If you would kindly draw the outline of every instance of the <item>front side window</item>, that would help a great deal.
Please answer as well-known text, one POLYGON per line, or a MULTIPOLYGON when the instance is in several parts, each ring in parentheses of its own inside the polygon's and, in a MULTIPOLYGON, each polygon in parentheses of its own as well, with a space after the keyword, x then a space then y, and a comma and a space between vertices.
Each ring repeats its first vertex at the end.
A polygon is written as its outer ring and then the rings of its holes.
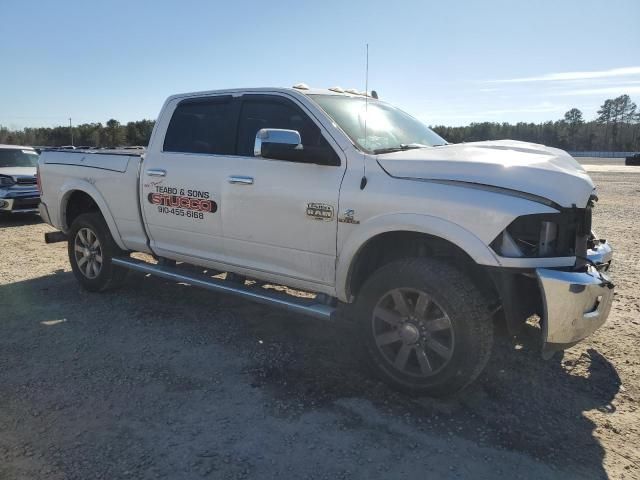
POLYGON ((179 103, 174 112, 168 127, 164 142, 163 150, 169 152, 201 153, 206 154, 233 154, 233 125, 231 109, 231 97, 212 97, 201 99, 187 99, 179 103))
POLYGON ((243 101, 239 120, 237 142, 237 154, 243 156, 253 156, 256 133, 261 129, 266 128, 297 130, 300 134, 304 152, 301 157, 305 163, 310 163, 332 165, 339 165, 339 159, 332 148, 323 136, 319 127, 303 112, 294 103, 279 97, 260 95, 247 95, 243 101))
POLYGON ((0 168, 7 167, 36 167, 38 162, 39 155, 35 151, 26 149, 0 149, 0 168))
POLYGON ((369 153, 379 153, 410 148, 428 147, 446 144, 447 142, 421 122, 396 107, 378 100, 367 100, 363 97, 354 97, 338 95, 315 94, 310 96, 342 129, 360 149, 369 153))

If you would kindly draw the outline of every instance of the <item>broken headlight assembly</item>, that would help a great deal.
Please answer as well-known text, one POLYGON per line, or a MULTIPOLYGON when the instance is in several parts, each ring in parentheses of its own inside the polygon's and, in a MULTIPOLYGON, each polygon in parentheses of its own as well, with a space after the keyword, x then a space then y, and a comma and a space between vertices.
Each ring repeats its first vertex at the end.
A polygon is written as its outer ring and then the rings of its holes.
POLYGON ((591 211, 591 203, 585 208, 569 208, 561 209, 558 213, 525 215, 517 218, 500 234, 492 241, 491 246, 495 252, 504 257, 526 257, 530 258, 549 257, 569 257, 573 256, 584 257, 590 245, 594 240, 591 234, 592 209, 591 211))

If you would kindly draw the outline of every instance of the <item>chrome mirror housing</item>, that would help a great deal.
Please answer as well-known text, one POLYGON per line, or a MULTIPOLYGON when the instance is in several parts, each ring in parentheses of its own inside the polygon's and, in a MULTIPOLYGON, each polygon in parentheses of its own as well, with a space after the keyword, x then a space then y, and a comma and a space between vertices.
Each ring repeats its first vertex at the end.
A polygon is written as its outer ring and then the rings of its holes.
POLYGON ((267 158, 283 159, 288 160, 290 155, 295 152, 297 153, 303 150, 300 133, 295 130, 266 128, 258 131, 255 138, 254 149, 254 156, 259 156, 267 158))

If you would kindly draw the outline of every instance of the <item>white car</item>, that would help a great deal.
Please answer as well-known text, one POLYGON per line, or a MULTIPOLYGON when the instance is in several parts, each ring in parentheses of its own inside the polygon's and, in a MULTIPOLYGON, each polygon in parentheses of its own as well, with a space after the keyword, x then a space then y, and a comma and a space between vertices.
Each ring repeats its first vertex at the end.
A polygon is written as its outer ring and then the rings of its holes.
POLYGON ((510 333, 518 335, 528 318, 538 314, 544 355, 571 346, 596 330, 607 318, 613 297, 613 286, 606 276, 612 249, 591 232, 591 213, 597 199, 593 183, 578 163, 563 150, 509 140, 450 145, 419 121, 390 104, 354 91, 310 89, 302 84, 291 89, 269 88, 201 92, 171 96, 163 105, 146 152, 44 151, 39 162, 42 190, 41 216, 61 232, 48 235, 47 241, 67 239, 70 262, 79 283, 92 292, 118 285, 131 269, 341 322, 346 316, 356 321, 371 364, 384 380, 406 391, 436 395, 455 393, 478 376, 490 356, 496 322, 505 322, 510 333), (316 293, 315 300, 302 300, 236 281, 216 279, 181 269, 177 261, 231 273, 230 278, 250 278, 316 293), (158 264, 130 258, 130 252, 145 252, 157 258, 158 264), (348 303, 347 315, 334 315, 348 303))
POLYGON ((30 147, 0 144, 0 214, 33 213, 38 213, 39 198, 40 194, 36 185, 36 170, 38 159, 38 153, 30 147))

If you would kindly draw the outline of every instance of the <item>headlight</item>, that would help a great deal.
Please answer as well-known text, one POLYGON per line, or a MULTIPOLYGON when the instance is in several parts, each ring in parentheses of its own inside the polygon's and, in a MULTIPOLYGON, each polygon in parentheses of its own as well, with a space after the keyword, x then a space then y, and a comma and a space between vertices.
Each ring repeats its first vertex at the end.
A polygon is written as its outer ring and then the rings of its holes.
POLYGON ((491 243, 491 247, 500 255, 506 257, 552 257, 585 256, 588 242, 591 231, 591 207, 583 208, 569 208, 555 214, 541 214, 525 215, 517 218, 491 243))
POLYGON ((7 187, 12 186, 16 183, 15 182, 12 177, 3 175, 0 175, 0 187, 7 187))

